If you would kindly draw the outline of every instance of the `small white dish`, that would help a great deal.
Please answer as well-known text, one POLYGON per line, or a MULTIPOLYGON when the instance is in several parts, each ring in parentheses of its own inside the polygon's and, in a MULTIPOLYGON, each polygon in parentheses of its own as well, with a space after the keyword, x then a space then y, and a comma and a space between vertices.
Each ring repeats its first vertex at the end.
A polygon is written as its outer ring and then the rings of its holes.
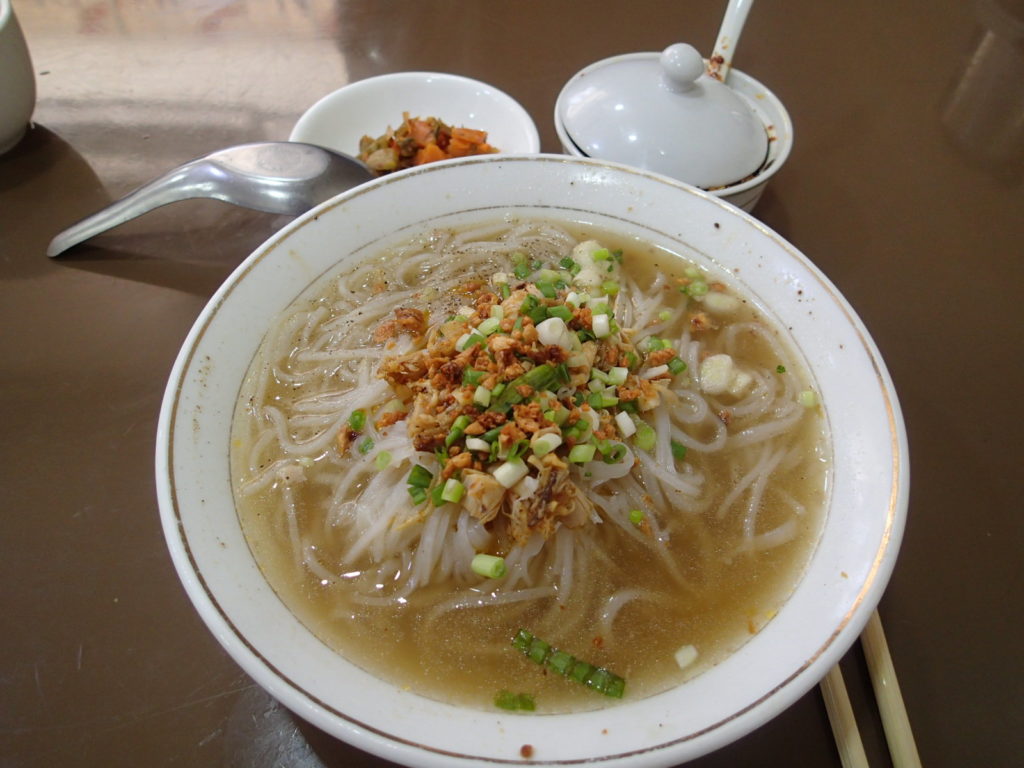
POLYGON ((435 117, 454 127, 465 127, 487 131, 489 142, 504 154, 531 154, 539 152, 540 142, 536 126, 528 112, 511 96, 489 84, 459 75, 429 72, 401 72, 372 77, 351 83, 323 97, 301 116, 292 131, 289 140, 319 145, 354 156, 359 155, 359 141, 365 134, 377 138, 390 127, 399 127, 404 111, 415 117, 435 117))
POLYGON ((726 745, 776 716, 819 682, 856 641, 882 594, 897 558, 908 505, 909 461, 905 430, 892 382, 868 331, 834 285, 797 249, 745 213, 690 185, 628 166, 559 155, 508 156, 490 155, 431 164, 376 179, 317 207, 278 232, 244 261, 211 299, 186 339, 168 382, 157 432, 156 478, 161 517, 171 556, 190 598, 211 631, 244 670, 292 711, 333 735, 389 760, 413 766, 478 768, 522 761, 520 747, 531 744, 533 766, 593 763, 612 768, 673 766, 726 745), (317 278, 430 226, 470 226, 505 215, 562 219, 610 229, 692 257, 711 271, 725 274, 789 335, 817 385, 832 441, 832 477, 825 527, 802 580, 772 620, 735 653, 680 687, 606 709, 562 715, 524 716, 445 705, 374 677, 329 649, 286 608, 263 576, 244 537, 233 501, 228 453, 239 386, 273 318, 317 278))

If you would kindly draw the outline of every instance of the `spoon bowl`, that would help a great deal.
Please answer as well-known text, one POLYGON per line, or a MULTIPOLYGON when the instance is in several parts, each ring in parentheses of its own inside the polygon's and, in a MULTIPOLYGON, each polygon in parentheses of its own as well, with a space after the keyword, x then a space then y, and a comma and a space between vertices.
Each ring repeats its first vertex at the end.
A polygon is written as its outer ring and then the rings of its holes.
POLYGON ((223 149, 191 161, 168 172, 57 235, 47 248, 47 256, 54 257, 81 242, 158 207, 189 198, 209 198, 269 213, 298 215, 341 192, 373 179, 374 175, 362 162, 345 154, 313 145, 295 142, 258 142, 223 149))

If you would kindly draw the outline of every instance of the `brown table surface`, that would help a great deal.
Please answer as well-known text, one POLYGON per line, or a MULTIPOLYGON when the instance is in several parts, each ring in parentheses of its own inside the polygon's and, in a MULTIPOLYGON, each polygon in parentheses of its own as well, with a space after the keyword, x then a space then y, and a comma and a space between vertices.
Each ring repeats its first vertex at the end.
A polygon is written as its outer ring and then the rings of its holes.
MULTIPOLYGON (((43 249, 56 231, 167 169, 216 148, 253 140, 286 138, 299 115, 321 96, 348 81, 400 70, 446 71, 480 78, 512 94, 534 115, 545 151, 560 151, 551 120, 556 94, 575 70, 611 54, 661 49, 681 39, 710 50, 726 2, 433 2, 290 0, 14 0, 34 61, 39 95, 32 131, 0 161, 0 413, 2 417, 0 496, 0 766, 376 766, 386 764, 305 725, 266 695, 227 656, 190 606, 165 550, 153 487, 154 438, 163 388, 179 345, 208 297, 241 259, 288 219, 206 202, 180 203, 144 216, 54 261, 43 249)), ((923 762, 928 766, 1019 766, 1024 729, 1020 626, 1022 582, 1022 311, 1024 304, 1024 3, 834 2, 758 2, 751 13, 735 62, 782 97, 795 123, 795 149, 754 213, 814 260, 844 292, 875 337, 900 394, 911 446, 912 502, 900 560, 879 608, 923 762)), ((693 763, 700 766, 839 765, 822 698, 814 689, 782 715, 735 744, 693 763)), ((841 663, 872 766, 891 764, 859 643, 841 663)))

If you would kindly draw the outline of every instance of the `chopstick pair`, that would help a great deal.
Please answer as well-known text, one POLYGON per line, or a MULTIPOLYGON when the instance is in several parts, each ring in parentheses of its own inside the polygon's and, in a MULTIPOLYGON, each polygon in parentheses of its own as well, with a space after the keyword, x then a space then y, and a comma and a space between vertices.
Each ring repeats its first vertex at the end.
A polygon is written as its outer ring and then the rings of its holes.
MULTIPOLYGON (((894 768, 920 768, 921 763, 880 619, 876 609, 871 615, 861 636, 861 640, 894 768)), ((840 668, 837 664, 830 670, 820 685, 842 766, 846 768, 868 768, 869 765, 840 668)))

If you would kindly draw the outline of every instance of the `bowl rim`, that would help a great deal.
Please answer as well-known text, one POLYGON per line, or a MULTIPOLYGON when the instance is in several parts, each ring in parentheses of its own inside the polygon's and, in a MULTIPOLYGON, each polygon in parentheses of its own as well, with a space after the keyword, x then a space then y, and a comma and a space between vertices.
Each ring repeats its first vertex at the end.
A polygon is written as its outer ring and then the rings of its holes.
MULTIPOLYGON (((299 715, 360 748, 390 759, 421 765, 445 765, 455 758, 472 765, 492 765, 521 760, 449 752, 429 745, 412 742, 357 720, 319 699, 287 676, 238 630, 212 590, 190 548, 174 477, 174 429, 176 420, 183 420, 180 431, 187 431, 185 413, 179 413, 187 377, 196 375, 198 343, 230 293, 260 261, 283 251, 282 243, 329 211, 380 187, 400 182, 401 177, 394 174, 345 193, 292 222, 258 248, 237 268, 208 302, 187 336, 170 376, 161 409, 156 446, 157 487, 161 518, 174 565, 189 595, 206 624, 236 662, 274 696, 299 715)), ((612 765, 665 765, 712 751, 760 726, 810 689, 856 640, 887 583, 897 555, 905 521, 909 489, 909 467, 905 430, 896 394, 877 348, 852 308, 827 278, 800 252, 754 218, 711 195, 664 176, 609 162, 558 155, 527 156, 485 156, 461 159, 457 165, 525 163, 554 163, 655 182, 701 197, 717 206, 723 217, 740 217, 743 227, 751 227, 785 249, 789 257, 799 259, 847 317, 872 366, 885 405, 892 456, 892 481, 882 537, 852 606, 822 646, 780 684, 726 719, 702 731, 666 741, 657 741, 638 751, 582 759, 612 765), (686 751, 696 743, 701 744, 699 752, 686 751)), ((443 164, 412 169, 414 176, 448 172, 443 164)), ((546 761, 538 756, 536 764, 576 764, 581 759, 546 761)), ((550 716, 574 721, 575 715, 550 716)), ((430 708, 445 707, 430 701, 430 708)))
MULTIPOLYGON (((766 127, 774 129, 774 138, 770 138, 768 155, 764 163, 752 177, 733 184, 704 191, 717 197, 727 198, 739 195, 757 187, 763 187, 782 167, 790 155, 794 140, 793 124, 788 111, 779 97, 753 76, 733 67, 726 78, 726 84, 738 92, 762 120, 768 117, 756 101, 763 100, 769 103, 778 114, 778 119, 766 127)), ((562 117, 566 95, 571 85, 582 76, 590 74, 608 65, 625 61, 657 61, 662 53, 654 51, 619 54, 592 63, 575 73, 563 86, 556 99, 553 111, 553 123, 560 142, 570 156, 593 159, 581 152, 565 128, 562 117)))
POLYGON ((336 102, 396 84, 411 84, 428 85, 432 83, 443 83, 484 89, 498 102, 502 103, 516 117, 525 142, 524 148, 504 152, 500 154, 532 154, 540 151, 540 140, 535 121, 521 103, 505 91, 486 82, 460 74, 420 70, 412 70, 374 75, 350 82, 320 97, 298 118, 289 135, 289 141, 309 142, 310 130, 322 112, 331 108, 336 102))

